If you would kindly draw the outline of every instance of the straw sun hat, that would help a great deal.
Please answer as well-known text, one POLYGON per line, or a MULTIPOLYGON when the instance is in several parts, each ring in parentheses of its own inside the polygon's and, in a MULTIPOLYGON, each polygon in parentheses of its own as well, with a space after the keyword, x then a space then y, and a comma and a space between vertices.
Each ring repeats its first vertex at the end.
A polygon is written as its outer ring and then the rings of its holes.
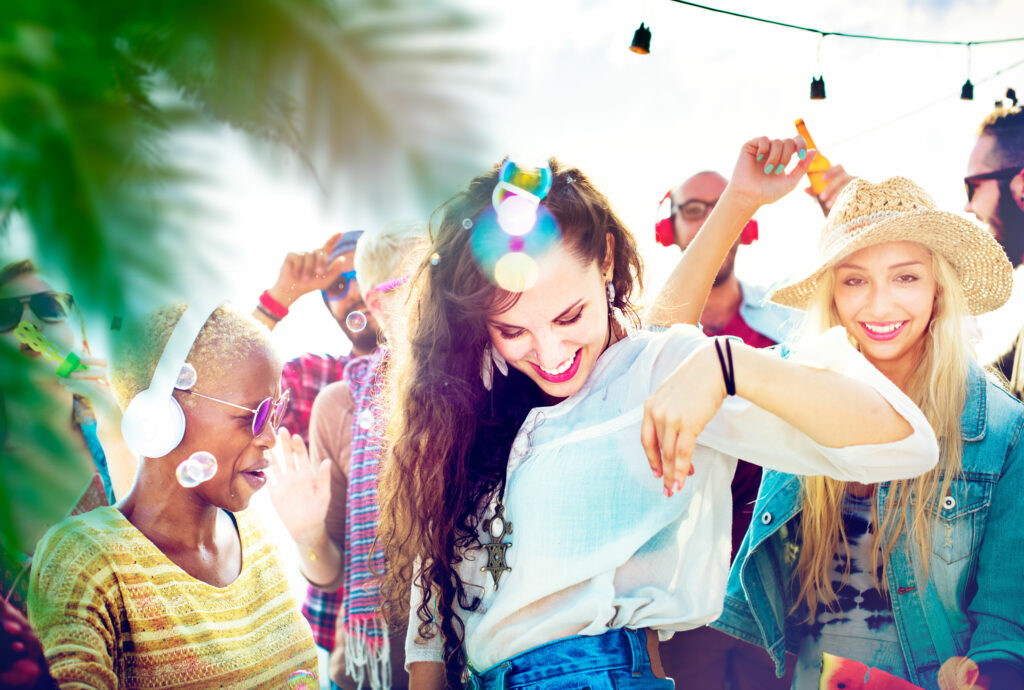
POLYGON ((893 177, 877 184, 855 178, 840 194, 822 230, 818 248, 817 267, 809 276, 778 288, 771 298, 774 302, 801 309, 805 309, 821 278, 841 259, 865 247, 888 242, 914 241, 942 255, 956 271, 966 296, 968 308, 972 314, 981 314, 1002 306, 1009 298, 1012 287, 1012 267, 1002 248, 989 233, 977 225, 952 213, 937 210, 931 197, 910 179, 893 177))

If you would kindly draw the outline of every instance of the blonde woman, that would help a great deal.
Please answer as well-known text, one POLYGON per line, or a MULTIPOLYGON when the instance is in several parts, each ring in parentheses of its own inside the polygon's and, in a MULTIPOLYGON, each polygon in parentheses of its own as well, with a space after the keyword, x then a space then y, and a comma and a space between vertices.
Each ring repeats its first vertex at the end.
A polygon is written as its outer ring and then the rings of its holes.
POLYGON ((782 673, 787 650, 798 655, 794 688, 832 687, 821 674, 823 653, 851 659, 929 688, 975 687, 1024 688, 1024 592, 1022 588, 1024 528, 1017 509, 1024 487, 1024 407, 988 378, 975 359, 963 326, 966 317, 999 308, 1011 293, 1011 268, 999 245, 982 229, 955 215, 936 210, 931 198, 909 179, 893 178, 876 185, 857 179, 842 193, 821 234, 819 263, 810 276, 776 291, 774 301, 807 310, 807 330, 818 333, 840 324, 864 356, 920 406, 936 432, 942 455, 936 468, 916 478, 869 485, 766 471, 755 509, 753 521, 731 571, 724 613, 714 627, 767 648, 782 673), (939 678, 940 667, 949 660, 970 657, 979 685, 961 685, 939 678))

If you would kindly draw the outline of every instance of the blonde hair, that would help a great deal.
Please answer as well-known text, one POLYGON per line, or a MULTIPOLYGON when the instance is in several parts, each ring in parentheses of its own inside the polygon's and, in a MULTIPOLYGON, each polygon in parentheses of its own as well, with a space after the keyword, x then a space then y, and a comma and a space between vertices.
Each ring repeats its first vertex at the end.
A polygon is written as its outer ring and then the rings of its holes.
MULTIPOLYGON (((111 385, 122 409, 140 392, 148 388, 163 350, 187 306, 182 303, 161 305, 138 323, 121 332, 114 344, 114 352, 109 371, 111 385)), ((231 305, 224 304, 216 309, 201 330, 186 359, 197 371, 197 391, 203 381, 245 359, 253 352, 262 348, 274 353, 269 331, 251 316, 241 312, 231 305)), ((186 397, 184 405, 195 404, 191 397, 186 397)))
MULTIPOLYGON (((908 532, 908 539, 920 552, 926 577, 932 525, 931 512, 938 496, 946 495, 951 482, 961 471, 962 450, 960 420, 966 397, 966 379, 974 356, 963 320, 968 311, 966 298, 958 275, 945 258, 925 247, 931 253, 933 269, 937 284, 936 296, 925 340, 924 352, 915 374, 904 391, 924 413, 935 432, 940 445, 940 461, 934 469, 916 478, 890 482, 886 504, 880 508, 882 518, 873 533, 871 571, 880 590, 887 577, 887 561, 900 535, 908 532)), ((794 610, 803 602, 809 610, 808 620, 812 622, 819 602, 831 607, 838 602, 832 582, 833 556, 843 548, 846 566, 842 581, 845 585, 849 574, 849 545, 843 523, 843 504, 847 489, 847 483, 825 477, 802 478, 801 544, 796 574, 800 590, 794 610)), ((810 302, 804 328, 806 334, 823 331, 841 324, 834 303, 834 271, 829 270, 820 281, 810 302)))
POLYGON ((415 264, 406 260, 412 250, 420 246, 426 247, 429 238, 427 228, 424 224, 407 223, 403 224, 392 223, 377 231, 366 231, 359 237, 356 248, 354 263, 360 287, 364 295, 373 287, 390 279, 401 277, 401 273, 408 273, 415 268, 415 264))

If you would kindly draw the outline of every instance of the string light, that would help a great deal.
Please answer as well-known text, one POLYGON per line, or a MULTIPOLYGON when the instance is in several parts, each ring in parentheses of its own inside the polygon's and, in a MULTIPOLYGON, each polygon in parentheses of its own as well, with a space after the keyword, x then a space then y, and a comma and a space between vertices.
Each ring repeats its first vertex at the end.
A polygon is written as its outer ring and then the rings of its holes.
MULTIPOLYGON (((763 18, 699 4, 688 0, 670 0, 675 3, 707 11, 790 29, 819 34, 822 39, 826 36, 881 41, 937 45, 962 45, 968 48, 968 60, 970 60, 970 46, 975 45, 989 45, 1024 41, 1024 37, 1019 37, 974 41, 964 41, 921 39, 830 31, 763 18)), ((650 30, 642 23, 635 33, 630 49, 637 53, 648 54, 650 49, 650 30)), ((812 78, 811 91, 811 100, 821 100, 825 98, 825 89, 823 77, 819 68, 819 77, 812 78)), ((961 100, 973 100, 973 84, 970 79, 970 66, 967 80, 961 88, 961 100)))
POLYGON ((971 74, 971 47, 969 43, 967 46, 967 79, 961 90, 961 100, 972 101, 973 99, 973 90, 974 88, 970 78, 971 74))
POLYGON ((645 55, 649 54, 650 48, 651 33, 648 27, 642 22, 640 26, 634 33, 633 39, 629 49, 635 53, 645 55))

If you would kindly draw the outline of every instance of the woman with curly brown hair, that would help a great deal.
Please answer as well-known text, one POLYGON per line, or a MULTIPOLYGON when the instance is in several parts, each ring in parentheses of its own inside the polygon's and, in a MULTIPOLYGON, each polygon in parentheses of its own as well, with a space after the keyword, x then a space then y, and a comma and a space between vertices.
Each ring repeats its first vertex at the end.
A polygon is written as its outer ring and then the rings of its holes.
MULTIPOLYGON (((765 466, 867 482, 918 475, 936 463, 935 437, 919 410, 840 338, 826 336, 787 360, 737 344, 707 339, 693 326, 642 329, 630 298, 641 285, 642 265, 632 236, 584 174, 554 161, 529 168, 509 162, 477 178, 445 207, 428 257, 414 278, 405 342, 394 351, 388 456, 381 479, 381 536, 387 563, 385 592, 393 618, 409 605, 407 660, 413 688, 459 687, 467 676, 473 688, 512 687, 552 680, 604 687, 673 687, 660 673, 656 637, 707 623, 721 611, 729 559, 729 484, 738 455, 765 466)), ((759 138, 744 145, 730 184, 707 222, 728 231, 701 233, 699 242, 731 243, 754 210, 791 190, 807 167, 802 141, 759 138), (802 160, 787 176, 780 173, 798 151, 802 160)), ((717 267, 692 264, 685 255, 651 314, 653 324, 696 323, 701 304, 673 305, 672 297, 684 281, 709 289, 717 267)))

